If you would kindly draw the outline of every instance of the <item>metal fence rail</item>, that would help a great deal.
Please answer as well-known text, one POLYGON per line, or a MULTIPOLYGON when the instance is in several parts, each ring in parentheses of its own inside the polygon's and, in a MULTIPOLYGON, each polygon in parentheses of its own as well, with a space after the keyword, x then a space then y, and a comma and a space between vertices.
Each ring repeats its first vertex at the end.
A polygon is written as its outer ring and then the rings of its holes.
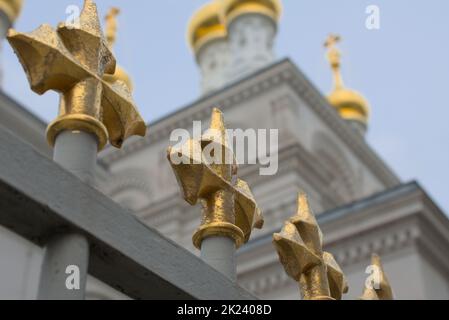
POLYGON ((181 247, 145 225, 124 209, 103 194, 87 185, 52 161, 43 156, 5 129, 0 128, 0 224, 36 244, 42 245, 55 235, 74 232, 83 234, 88 238, 90 246, 89 273, 114 288, 134 299, 256 299, 252 295, 230 281, 224 276, 181 247))

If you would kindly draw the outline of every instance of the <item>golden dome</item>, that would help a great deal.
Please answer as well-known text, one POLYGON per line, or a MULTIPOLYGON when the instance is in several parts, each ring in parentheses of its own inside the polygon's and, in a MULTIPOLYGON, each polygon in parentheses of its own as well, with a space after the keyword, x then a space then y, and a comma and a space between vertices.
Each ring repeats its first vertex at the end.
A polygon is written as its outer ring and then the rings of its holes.
POLYGON ((7 15, 11 22, 12 23, 16 20, 20 13, 23 4, 23 0, 0 0, 0 11, 2 11, 7 15))
POLYGON ((328 96, 328 102, 335 108, 343 119, 361 122, 366 125, 368 124, 369 112, 369 104, 363 96, 357 92, 349 89, 344 88, 336 89, 328 96))
POLYGON ((133 91, 133 83, 128 73, 121 67, 117 65, 115 72, 113 75, 109 75, 105 74, 103 77, 105 81, 109 82, 111 84, 115 83, 117 81, 121 81, 125 83, 130 90, 131 91, 133 91))
POLYGON ((252 13, 257 13, 265 15, 277 22, 281 16, 282 10, 282 4, 280 0, 223 0, 223 13, 227 23, 229 24, 232 20, 239 16, 243 14, 252 13))
POLYGON ((200 48, 210 41, 226 37, 227 33, 226 28, 221 19, 221 5, 220 0, 213 0, 213 1, 202 6, 192 17, 189 22, 187 35, 189 44, 195 52, 199 52, 200 48))
POLYGON ((363 125, 367 126, 370 112, 369 102, 359 93, 353 90, 346 88, 343 82, 340 70, 341 66, 341 53, 336 47, 336 43, 342 39, 338 36, 334 35, 330 35, 325 44, 325 47, 329 48, 328 57, 334 76, 334 89, 328 97, 328 101, 337 111, 343 119, 362 123, 363 125))
MULTIPOLYGON (((106 22, 106 27, 105 36, 111 50, 114 45, 116 41, 117 26, 117 22, 116 17, 120 14, 120 9, 113 7, 109 11, 105 18, 106 22)), ((106 74, 103 76, 104 80, 112 84, 117 81, 121 81, 125 83, 130 90, 133 91, 133 84, 131 79, 127 72, 121 67, 118 64, 116 67, 115 74, 111 75, 106 74)))

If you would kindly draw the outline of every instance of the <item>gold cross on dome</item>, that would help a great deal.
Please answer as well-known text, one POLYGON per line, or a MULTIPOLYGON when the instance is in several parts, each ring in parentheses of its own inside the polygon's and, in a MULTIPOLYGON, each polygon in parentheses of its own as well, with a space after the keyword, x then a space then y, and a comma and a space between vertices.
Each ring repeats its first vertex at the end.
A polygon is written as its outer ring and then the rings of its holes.
POLYGON ((341 89, 345 86, 342 78, 340 67, 341 69, 341 53, 339 49, 335 46, 341 41, 340 35, 330 34, 324 44, 324 46, 328 49, 327 54, 327 58, 331 66, 333 72, 335 89, 341 89))
POLYGON ((330 34, 327 38, 324 44, 324 48, 325 47, 329 49, 334 48, 338 42, 339 43, 341 40, 341 36, 334 34, 330 34))
POLYGON ((117 29, 117 17, 120 13, 120 9, 116 7, 112 7, 109 11, 105 18, 106 24, 106 29, 105 33, 106 35, 106 39, 108 43, 111 48, 113 47, 116 41, 117 29))

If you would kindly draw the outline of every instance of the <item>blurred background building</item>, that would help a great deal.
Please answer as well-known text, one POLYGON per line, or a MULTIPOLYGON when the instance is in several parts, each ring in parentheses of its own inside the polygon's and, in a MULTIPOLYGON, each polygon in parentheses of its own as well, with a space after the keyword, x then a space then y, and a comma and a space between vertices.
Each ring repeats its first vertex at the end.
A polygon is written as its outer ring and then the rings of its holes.
MULTIPOLYGON (((327 56, 334 79, 334 86, 327 96, 319 91, 289 58, 279 59, 273 50, 282 13, 281 0, 224 0, 210 2, 193 14, 188 26, 188 40, 201 76, 201 96, 194 102, 150 124, 149 134, 143 139, 131 139, 121 151, 110 147, 101 154, 97 174, 98 188, 142 220, 194 253, 191 237, 200 220, 199 207, 189 207, 181 197, 166 156, 171 131, 178 128, 192 129, 192 121, 200 120, 207 125, 213 107, 220 107, 230 129, 279 129, 279 170, 275 176, 260 176, 260 165, 240 165, 240 174, 250 185, 267 221, 263 229, 254 233, 250 242, 237 252, 239 283, 262 299, 299 299, 297 283, 288 278, 279 262, 271 240, 272 236, 295 211, 297 193, 300 188, 308 194, 324 234, 325 249, 334 254, 349 280, 350 292, 346 298, 358 298, 369 275, 365 273, 372 253, 379 253, 398 299, 449 299, 449 220, 417 182, 403 183, 364 139, 369 125, 370 105, 362 95, 344 84, 340 71, 345 62, 337 47, 340 37, 332 34, 326 41, 327 56)), ((33 299, 35 295, 42 251, 1 228, 0 239, 0 256, 9 258, 0 260, 0 298, 16 298, 33 299)), ((0 90, 0 123, 28 142, 39 152, 51 157, 51 151, 45 142, 45 124, 0 90)), ((3 38, 20 11, 22 1, 0 0, 0 32, 3 38)), ((121 294, 106 287, 94 279, 90 279, 88 289, 90 299, 106 299, 123 298, 121 294)), ((109 12, 106 34, 111 45, 115 42, 114 17, 118 12, 109 12)), ((121 67, 110 81, 120 80, 132 86, 129 76, 121 67)))

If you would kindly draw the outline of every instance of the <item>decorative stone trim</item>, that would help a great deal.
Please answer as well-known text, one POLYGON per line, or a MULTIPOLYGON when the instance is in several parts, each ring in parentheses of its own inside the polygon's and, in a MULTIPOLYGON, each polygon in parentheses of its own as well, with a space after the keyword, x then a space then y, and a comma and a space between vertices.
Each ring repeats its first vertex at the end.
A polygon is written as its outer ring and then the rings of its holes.
MULTIPOLYGON (((334 244, 336 248, 343 247, 334 251, 330 248, 331 251, 342 268, 365 261, 369 261, 372 253, 375 252, 383 255, 397 251, 412 245, 420 238, 421 234, 417 226, 412 225, 387 234, 380 238, 371 238, 364 241, 360 239, 365 235, 351 238, 351 245, 346 246, 347 242, 334 244)), ((293 280, 289 278, 281 267, 275 268, 275 263, 267 265, 257 267, 265 270, 259 274, 265 274, 266 276, 255 279, 245 280, 244 277, 241 281, 242 286, 254 294, 258 296, 281 289, 293 283, 293 280)), ((246 271, 245 274, 249 274, 254 273, 246 271)))
POLYGON ((207 119, 212 108, 218 105, 225 111, 238 105, 271 88, 275 87, 287 82, 297 93, 336 133, 356 155, 366 162, 371 169, 382 179, 383 183, 390 187, 398 184, 399 180, 394 174, 379 158, 360 136, 353 134, 353 129, 348 126, 329 105, 321 94, 305 77, 301 72, 290 60, 286 59, 261 71, 249 78, 242 80, 218 93, 199 100, 175 113, 169 118, 165 118, 151 126, 151 133, 143 139, 133 139, 121 149, 112 152, 107 150, 101 159, 107 166, 129 154, 144 148, 165 138, 176 128, 189 127, 193 120, 207 119))
MULTIPOLYGON (((274 272, 269 275, 270 276, 262 277, 252 281, 246 281, 244 280, 240 282, 241 286, 250 292, 257 296, 261 296, 262 295, 276 290, 281 289, 294 282, 295 281, 288 277, 286 273, 282 271, 283 272, 274 272)), ((298 292, 298 299, 299 297, 299 290, 298 292)))
POLYGON ((393 233, 388 233, 379 238, 374 238, 364 241, 360 239, 354 238, 351 239, 352 246, 345 246, 345 244, 339 245, 337 243, 336 247, 344 247, 335 252, 335 257, 340 266, 344 267, 364 261, 368 261, 373 253, 377 253, 381 255, 391 253, 412 245, 419 238, 420 234, 419 230, 417 226, 409 226, 409 227, 398 230, 393 233))

